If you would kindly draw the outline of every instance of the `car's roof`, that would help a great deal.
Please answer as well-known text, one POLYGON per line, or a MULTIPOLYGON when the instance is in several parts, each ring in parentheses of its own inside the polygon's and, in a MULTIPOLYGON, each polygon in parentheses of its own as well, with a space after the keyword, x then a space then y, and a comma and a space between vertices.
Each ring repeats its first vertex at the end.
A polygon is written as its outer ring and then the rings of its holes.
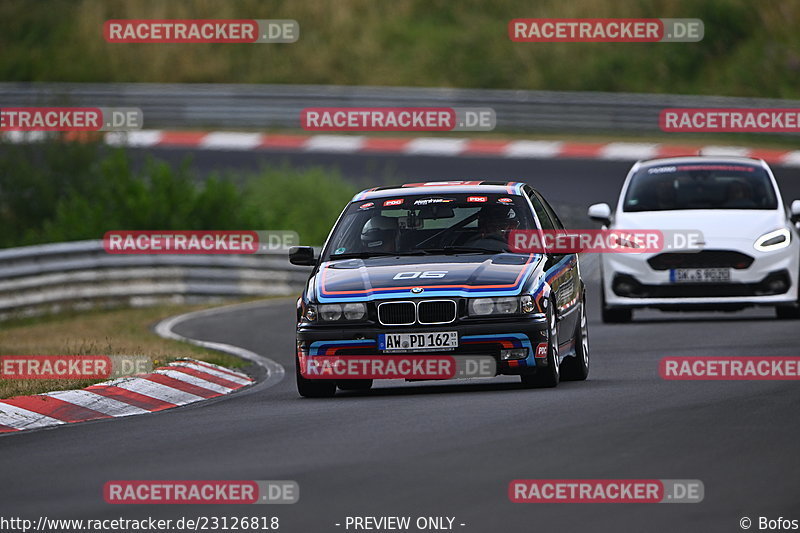
POLYGON ((497 194, 520 195, 525 183, 475 180, 468 181, 436 181, 409 183, 400 185, 370 188, 360 192, 352 200, 359 201, 367 199, 415 195, 468 194, 472 193, 481 194, 497 194))
POLYGON ((761 159, 739 156, 710 155, 700 156, 687 156, 664 158, 639 161, 638 165, 648 167, 655 166, 685 164, 725 164, 748 165, 761 167, 765 167, 765 162, 761 159))

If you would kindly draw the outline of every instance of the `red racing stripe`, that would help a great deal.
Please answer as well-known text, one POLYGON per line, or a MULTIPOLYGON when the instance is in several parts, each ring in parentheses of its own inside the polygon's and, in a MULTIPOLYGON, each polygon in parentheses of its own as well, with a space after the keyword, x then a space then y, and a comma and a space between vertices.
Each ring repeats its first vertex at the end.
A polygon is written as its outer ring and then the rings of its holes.
POLYGON ((697 156, 700 149, 700 146, 681 145, 658 145, 656 148, 656 152, 655 157, 661 158, 687 156, 697 156))
POLYGON ((464 152, 467 154, 473 153, 478 154, 504 154, 510 145, 510 142, 505 140, 489 139, 470 139, 464 152))
POLYGON ((19 429, 3 425, 0 425, 0 433, 6 433, 20 431, 19 429))
POLYGON ((157 145, 175 145, 198 146, 202 140, 209 133, 203 132, 179 131, 163 131, 160 139, 157 145))
POLYGON ((365 138, 361 149, 362 151, 377 152, 387 152, 391 153, 396 152, 402 152, 411 141, 409 138, 394 138, 372 137, 365 138))
POLYGON ((91 409, 70 403, 53 397, 40 395, 11 398, 2 401, 2 403, 11 405, 67 422, 77 422, 98 419, 111 418, 110 416, 91 409))
POLYGON ((205 398, 210 398, 222 395, 223 394, 213 391, 161 374, 154 374, 156 373, 140 376, 151 381, 198 396, 205 398))
POLYGON ((245 385, 243 385, 196 369, 176 365, 168 367, 169 370, 179 371, 210 382, 232 389, 238 389, 245 385))
POLYGON ((301 148, 309 141, 310 136, 275 134, 263 135, 259 147, 264 148, 301 148))
POLYGON ((770 163, 778 163, 782 162, 784 158, 790 151, 785 150, 769 149, 761 148, 757 148, 750 151, 750 157, 760 158, 770 163))
POLYGON ((138 407, 145 410, 153 412, 176 407, 176 404, 170 403, 119 387, 103 385, 90 386, 86 389, 98 395, 109 398, 138 407))
MULTIPOLYGON (((201 361, 192 360, 187 362, 189 362, 196 365, 205 367, 236 377, 246 379, 253 381, 249 376, 231 371, 225 368, 220 367, 213 365, 208 364, 201 361)), ((181 360, 177 361, 181 363, 181 360)))

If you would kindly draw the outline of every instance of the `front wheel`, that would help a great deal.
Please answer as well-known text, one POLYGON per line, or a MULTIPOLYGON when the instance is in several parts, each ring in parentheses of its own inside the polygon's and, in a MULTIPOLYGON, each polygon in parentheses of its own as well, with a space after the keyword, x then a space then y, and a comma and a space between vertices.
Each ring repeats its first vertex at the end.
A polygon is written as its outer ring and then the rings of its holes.
POLYGON ((552 388, 558 385, 560 376, 559 361, 558 327, 555 314, 555 310, 551 304, 548 311, 548 341, 547 366, 543 367, 537 367, 535 374, 529 375, 522 375, 521 380, 524 387, 529 388, 552 388))
POLYGON ((776 315, 778 319, 787 320, 796 319, 800 319, 800 305, 790 306, 776 306, 776 315))
POLYGON ((311 398, 325 398, 334 397, 336 390, 336 382, 333 380, 310 380, 303 377, 300 371, 300 364, 298 358, 295 357, 296 382, 298 391, 301 396, 311 398))
POLYGON ((631 322, 633 315, 633 310, 629 308, 617 308, 609 307, 606 302, 605 289, 601 287, 602 303, 602 319, 603 323, 626 323, 631 322))
POLYGON ((340 380, 336 382, 337 386, 340 390, 353 391, 365 391, 371 389, 373 383, 373 379, 353 379, 349 380, 340 380))
POLYGON ((589 355, 588 332, 588 323, 586 313, 586 305, 584 296, 581 306, 579 322, 576 327, 575 340, 576 351, 575 356, 566 357, 561 366, 561 379, 565 381, 581 381, 587 379, 589 372, 589 355))

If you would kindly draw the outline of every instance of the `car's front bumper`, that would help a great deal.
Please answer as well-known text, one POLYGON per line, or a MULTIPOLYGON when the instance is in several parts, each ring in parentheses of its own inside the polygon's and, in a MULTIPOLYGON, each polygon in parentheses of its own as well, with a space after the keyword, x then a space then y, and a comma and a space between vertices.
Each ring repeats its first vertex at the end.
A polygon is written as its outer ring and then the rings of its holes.
MULTIPOLYGON (((672 283, 669 269, 657 270, 651 267, 647 260, 658 254, 607 254, 601 257, 603 286, 607 305, 615 307, 652 307, 664 309, 679 308, 738 308, 756 305, 783 305, 797 302, 800 270, 800 245, 795 241, 787 248, 771 252, 761 252, 743 249, 754 261, 746 268, 731 268, 731 279, 729 283, 710 284, 690 283, 672 283), (785 284, 785 289, 779 286, 785 284)), ((740 251, 736 248, 726 247, 727 250, 740 251)))
POLYGON ((306 357, 329 356, 390 356, 407 355, 412 356, 431 355, 461 357, 474 356, 492 356, 497 364, 497 374, 517 375, 535 373, 537 367, 547 366, 546 357, 536 357, 538 345, 547 343, 547 323, 545 318, 524 318, 490 320, 460 320, 454 323, 434 326, 413 326, 387 327, 374 324, 337 326, 301 324, 297 329, 297 346, 298 356, 306 357), (459 346, 451 350, 426 350, 422 352, 384 352, 379 349, 378 338, 380 334, 393 333, 423 333, 456 331, 459 339, 459 346), (527 356, 523 359, 503 360, 500 356, 501 349, 527 349, 527 356))

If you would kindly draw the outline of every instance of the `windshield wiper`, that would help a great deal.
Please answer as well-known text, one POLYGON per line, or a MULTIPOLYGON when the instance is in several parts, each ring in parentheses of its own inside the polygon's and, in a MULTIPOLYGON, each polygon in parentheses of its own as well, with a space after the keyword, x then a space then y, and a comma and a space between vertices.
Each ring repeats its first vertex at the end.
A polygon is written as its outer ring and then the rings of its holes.
POLYGON ((344 259, 351 259, 355 258, 364 259, 374 257, 394 257, 410 255, 419 255, 423 253, 421 249, 420 251, 400 252, 385 252, 375 251, 371 252, 367 251, 361 252, 354 252, 332 255, 329 258, 330 261, 344 259))
POLYGON ((445 246, 447 247, 433 248, 427 248, 419 251, 429 254, 446 254, 469 253, 494 254, 505 252, 501 250, 492 250, 484 248, 460 246, 445 246))

